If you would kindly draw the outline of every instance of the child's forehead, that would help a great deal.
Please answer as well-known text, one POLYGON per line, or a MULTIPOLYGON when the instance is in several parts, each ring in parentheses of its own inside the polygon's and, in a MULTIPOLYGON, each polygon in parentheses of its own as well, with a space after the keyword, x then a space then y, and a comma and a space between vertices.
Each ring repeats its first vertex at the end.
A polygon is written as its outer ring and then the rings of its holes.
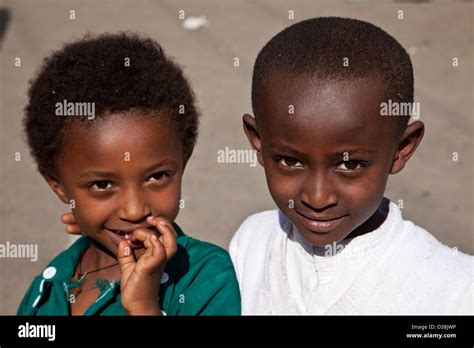
POLYGON ((279 74, 269 79, 262 99, 263 103, 261 113, 257 115, 259 126, 265 135, 270 137, 296 140, 303 139, 313 143, 335 143, 339 142, 350 143, 352 139, 356 143, 377 141, 381 136, 391 143, 393 129, 387 117, 381 116, 380 111, 381 104, 385 99, 384 89, 380 80, 376 78, 366 77, 349 80, 322 80, 306 76, 295 76, 279 74))
POLYGON ((314 102, 329 98, 336 102, 341 101, 336 98, 356 96, 360 98, 352 101, 363 104, 368 100, 384 98, 386 91, 386 84, 379 76, 359 76, 345 78, 323 77, 323 78, 307 73, 298 73, 298 74, 279 72, 275 72, 268 75, 264 85, 264 101, 269 102, 269 99, 274 102, 278 100, 284 102, 299 100, 307 102, 313 101, 314 102))
POLYGON ((75 122, 69 127, 64 135, 63 148, 63 152, 84 152, 86 151, 105 154, 115 151, 120 148, 125 152, 135 150, 139 147, 151 147, 159 149, 163 146, 161 139, 167 139, 168 143, 172 139, 180 139, 173 127, 170 127, 168 118, 157 114, 129 112, 118 112, 107 114, 90 121, 75 122))
POLYGON ((173 128, 160 123, 158 118, 140 116, 132 117, 122 114, 110 116, 103 120, 96 119, 91 122, 98 122, 86 127, 77 127, 68 131, 63 142, 63 146, 56 160, 56 164, 60 175, 66 178, 74 178, 87 171, 105 172, 124 177, 132 175, 142 175, 152 164, 161 163, 180 163, 184 152, 181 138, 173 128))
POLYGON ((129 109, 110 112, 109 111, 99 115, 93 120, 81 120, 78 122, 74 120, 70 125, 66 127, 68 133, 73 132, 84 132, 90 134, 106 132, 113 130, 126 129, 124 130, 135 131, 144 130, 148 127, 161 127, 164 125, 169 123, 170 116, 167 110, 153 110, 129 109))
POLYGON ((264 121, 309 122, 338 122, 341 127, 346 120, 344 127, 350 127, 363 124, 367 126, 374 125, 373 121, 380 118, 380 105, 385 99, 384 87, 379 78, 367 77, 355 78, 347 80, 321 79, 304 75, 295 75, 273 74, 266 83, 262 100, 263 104, 261 109, 264 116, 271 113, 272 117, 263 117, 264 121), (273 117, 279 115, 283 117, 273 117))

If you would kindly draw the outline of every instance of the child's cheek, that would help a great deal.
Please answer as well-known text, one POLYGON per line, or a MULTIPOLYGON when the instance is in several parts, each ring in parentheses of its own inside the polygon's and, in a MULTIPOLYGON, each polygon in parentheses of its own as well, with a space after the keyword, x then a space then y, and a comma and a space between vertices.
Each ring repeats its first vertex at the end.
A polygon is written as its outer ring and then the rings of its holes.
POLYGON ((110 216, 113 210, 109 209, 106 205, 102 204, 96 204, 88 200, 81 200, 76 203, 76 208, 71 210, 82 233, 89 236, 93 234, 101 231, 105 223, 110 216))
POLYGON ((159 216, 164 217, 170 221, 173 222, 181 209, 184 209, 188 206, 186 200, 181 197, 181 189, 180 185, 173 185, 165 191, 160 192, 160 194, 154 194, 150 196, 149 200, 150 204, 150 208, 153 216, 159 216))
POLYGON ((294 204, 298 199, 298 195, 297 184, 288 178, 284 176, 268 173, 267 178, 268 183, 271 196, 277 205, 281 210, 285 212, 289 209, 294 209, 294 204))

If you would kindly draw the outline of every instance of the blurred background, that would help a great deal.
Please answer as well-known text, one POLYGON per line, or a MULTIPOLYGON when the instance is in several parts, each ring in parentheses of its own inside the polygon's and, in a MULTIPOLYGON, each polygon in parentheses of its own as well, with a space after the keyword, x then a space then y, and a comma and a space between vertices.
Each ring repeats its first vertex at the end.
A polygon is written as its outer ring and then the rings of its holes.
POLYGON ((426 125, 425 137, 418 151, 400 174, 390 177, 386 196, 397 202, 402 199, 404 217, 427 229, 441 241, 464 252, 474 253, 473 228, 473 1, 312 1, 246 0, 223 1, 212 0, 190 1, 160 0, 68 1, 46 0, 14 1, 0 0, 0 142, 0 243, 38 244, 38 260, 1 258, 0 314, 14 314, 21 299, 31 281, 55 255, 66 248, 73 241, 64 231, 59 216, 69 208, 61 203, 39 175, 26 147, 21 125, 28 83, 46 56, 65 42, 83 37, 87 32, 98 33, 131 30, 147 35, 158 41, 181 65, 195 92, 202 115, 199 139, 184 178, 183 197, 185 204, 176 221, 186 233, 196 238, 212 242, 226 248, 234 232, 246 217, 256 212, 275 208, 267 189, 263 169, 245 164, 223 164, 217 162, 217 152, 222 149, 250 149, 242 129, 241 118, 244 113, 251 112, 250 95, 252 66, 258 52, 269 39, 284 28, 300 20, 320 16, 341 16, 364 20, 379 26, 397 39, 411 55, 415 71, 415 101, 421 102, 421 119, 426 125), (183 22, 181 10, 187 20, 193 16, 199 19, 183 22), (21 66, 15 66, 16 57, 21 57, 21 66), (21 153, 21 161, 15 161, 15 153, 21 153), (453 66, 453 57, 458 58, 459 66, 453 66), (453 161, 453 152, 458 153, 458 161, 453 161), (235 57, 239 58, 239 67, 234 66, 235 57))

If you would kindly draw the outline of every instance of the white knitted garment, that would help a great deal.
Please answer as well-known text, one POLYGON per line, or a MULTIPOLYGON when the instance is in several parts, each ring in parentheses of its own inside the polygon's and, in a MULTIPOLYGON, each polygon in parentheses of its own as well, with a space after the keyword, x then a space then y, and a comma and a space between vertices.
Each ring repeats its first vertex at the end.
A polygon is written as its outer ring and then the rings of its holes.
POLYGON ((231 241, 230 252, 239 283, 242 301, 242 314, 461 314, 473 314, 473 297, 474 257, 457 251, 442 244, 424 229, 408 221, 403 220, 399 208, 391 201, 387 218, 377 230, 344 242, 343 250, 332 256, 317 255, 314 248, 305 241, 284 214, 277 210, 262 212, 248 217, 242 224, 231 241), (314 265, 314 275, 303 262, 304 258, 314 265), (290 259, 289 269, 287 263, 290 259))

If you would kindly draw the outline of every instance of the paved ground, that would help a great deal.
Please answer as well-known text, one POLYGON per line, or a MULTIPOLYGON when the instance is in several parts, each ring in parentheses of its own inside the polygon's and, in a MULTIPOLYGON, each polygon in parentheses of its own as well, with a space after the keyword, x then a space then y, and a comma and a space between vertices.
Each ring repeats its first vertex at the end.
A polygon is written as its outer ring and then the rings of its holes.
POLYGON ((38 243, 39 257, 37 262, 14 259, 1 259, 0 314, 13 314, 31 280, 55 254, 62 250, 69 241, 59 221, 60 213, 66 211, 36 172, 21 135, 22 110, 26 102, 27 83, 45 56, 62 42, 81 37, 88 31, 96 33, 128 29, 144 33, 158 40, 185 68, 195 90, 202 114, 200 138, 184 179, 184 196, 186 204, 177 221, 190 235, 226 247, 233 233, 245 217, 254 212, 273 208, 261 167, 252 168, 245 164, 219 164, 216 159, 218 150, 227 146, 233 149, 248 149, 241 124, 241 114, 250 111, 250 87, 252 64, 259 50, 272 35, 294 22, 288 19, 288 11, 294 9, 296 20, 325 15, 347 16, 369 21, 380 26, 396 37, 412 54, 416 77, 416 99, 421 102, 421 118, 428 126, 424 142, 404 172, 391 178, 387 196, 395 200, 403 199, 405 217, 428 229, 440 240, 467 252, 473 253, 473 110, 472 106, 473 86, 472 66, 473 52, 473 3, 464 1, 436 1, 419 3, 371 1, 170 1, 63 1, 49 0, 13 1, 1 0, 0 5, 11 10, 11 19, 0 47, 1 67, 0 87, 1 118, 0 243, 38 243), (187 15, 205 15, 210 25, 198 31, 184 31, 178 18, 178 10, 184 10, 187 15), (240 68, 233 67, 233 57, 240 57, 240 68), (452 57, 459 57, 459 68, 452 67, 452 57), (14 57, 21 57, 21 67, 14 67, 14 57), (76 10, 76 20, 69 20, 70 9, 76 10), (397 19, 397 10, 404 10, 404 20, 397 19), (452 162, 452 152, 459 152, 459 161, 452 162), (15 152, 21 152, 22 161, 15 161, 15 152))

